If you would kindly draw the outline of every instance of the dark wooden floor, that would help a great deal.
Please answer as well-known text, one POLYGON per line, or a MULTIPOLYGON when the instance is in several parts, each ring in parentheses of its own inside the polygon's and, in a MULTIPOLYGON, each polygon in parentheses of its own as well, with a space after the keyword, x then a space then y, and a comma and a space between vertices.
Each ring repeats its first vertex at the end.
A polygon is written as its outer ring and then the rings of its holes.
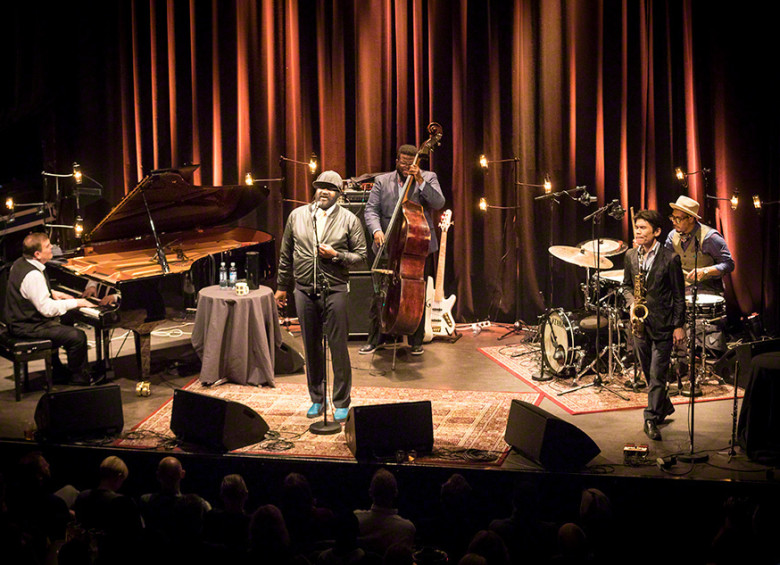
MULTIPOLYGON (((679 407, 671 423, 663 428, 663 442, 650 442, 643 433, 641 409, 571 416, 546 399, 540 404, 542 408, 574 425, 590 436, 601 449, 601 454, 592 461, 585 472, 606 473, 617 476, 665 478, 680 475, 688 479, 754 481, 763 481, 766 476, 766 468, 749 460, 739 453, 733 458, 728 455, 732 431, 732 401, 721 401, 696 404, 694 448, 708 454, 709 462, 693 465, 679 463, 667 471, 659 469, 655 463, 658 457, 690 452, 688 406, 679 407), (648 465, 624 465, 624 444, 649 444, 648 465)), ((425 345, 425 354, 419 357, 410 356, 406 347, 398 348, 395 369, 392 365, 392 351, 384 350, 372 355, 358 355, 358 348, 364 344, 359 338, 350 341, 354 385, 515 392, 533 391, 531 387, 488 359, 477 348, 493 345, 518 343, 520 335, 498 340, 505 332, 505 327, 495 326, 483 328, 477 335, 469 326, 461 330, 462 336, 456 343, 437 341, 425 345)), ((187 366, 181 362, 193 359, 194 353, 189 345, 190 324, 172 321, 153 341, 153 378, 151 396, 143 398, 135 395, 137 371, 134 366, 132 338, 123 344, 122 330, 118 330, 112 342, 112 355, 120 354, 115 360, 115 381, 122 389, 125 430, 129 430, 155 410, 172 394, 174 389, 188 382, 192 375, 179 375, 187 366)), ((22 439, 25 429, 32 426, 35 408, 42 391, 26 393, 21 402, 14 402, 11 364, 4 361, 0 366, 0 439, 22 439)), ((541 467, 513 452, 503 465, 502 470, 542 471, 541 467)), ((279 381, 305 383, 305 374, 278 376, 279 381)), ((285 330, 285 341, 301 352, 300 339, 285 330)), ((588 394, 610 394, 590 388, 588 394)), ((60 384, 56 389, 63 390, 68 388, 60 384)))

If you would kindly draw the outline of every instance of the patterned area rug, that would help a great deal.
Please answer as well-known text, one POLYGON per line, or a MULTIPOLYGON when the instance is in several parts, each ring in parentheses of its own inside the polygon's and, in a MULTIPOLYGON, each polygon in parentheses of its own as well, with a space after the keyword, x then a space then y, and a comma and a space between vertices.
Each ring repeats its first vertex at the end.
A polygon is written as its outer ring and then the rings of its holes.
MULTIPOLYGON (((542 382, 533 380, 533 375, 539 375, 540 353, 536 346, 525 344, 506 346, 496 346, 480 348, 481 352, 566 411, 570 414, 584 414, 618 410, 641 409, 645 407, 647 402, 647 393, 624 389, 623 382, 627 379, 620 375, 614 376, 605 388, 589 387, 567 393, 566 391, 575 387, 574 378, 557 378, 542 382), (607 388, 617 392, 620 396, 611 392, 607 388)), ((703 395, 696 398, 697 402, 733 399, 734 389, 732 385, 719 383, 715 378, 699 382, 703 395)), ((581 376, 576 385, 587 385, 593 383, 595 374, 591 373, 581 376)), ((678 395, 671 398, 674 405, 689 403, 689 397, 678 395)), ((737 394, 742 398, 743 392, 741 388, 737 394)))
MULTIPOLYGON (((516 393, 370 387, 353 387, 352 394, 352 406, 430 400, 432 404, 434 437, 434 449, 431 455, 417 458, 416 462, 431 464, 460 464, 478 462, 485 465, 500 465, 509 449, 504 437, 511 400, 517 399, 537 405, 542 399, 539 393, 516 393)), ((258 454, 310 458, 354 459, 349 449, 343 432, 332 435, 314 435, 307 430, 313 421, 306 418, 305 413, 310 405, 306 384, 281 383, 274 388, 225 384, 214 388, 202 386, 196 379, 184 388, 188 390, 238 402, 250 407, 263 417, 271 430, 279 433, 279 441, 270 440, 238 449, 232 453, 258 454)), ((162 407, 117 441, 115 445, 127 448, 154 449, 174 439, 170 426, 172 400, 168 400, 162 407)))

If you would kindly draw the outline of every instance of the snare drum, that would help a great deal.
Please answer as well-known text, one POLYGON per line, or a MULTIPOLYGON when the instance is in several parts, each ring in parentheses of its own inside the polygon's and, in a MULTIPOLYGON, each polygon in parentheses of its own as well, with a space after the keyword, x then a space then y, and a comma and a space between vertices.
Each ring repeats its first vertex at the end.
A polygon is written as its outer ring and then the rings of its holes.
POLYGON ((618 308, 623 308, 624 304, 624 299, 620 291, 620 287, 623 281, 624 273, 622 268, 617 270, 603 271, 597 275, 595 274, 591 276, 591 294, 587 299, 586 307, 593 309, 595 306, 597 283, 597 276, 599 284, 599 299, 602 306, 614 306, 618 308))
POLYGON ((577 369, 582 366, 586 358, 592 358, 595 354, 592 345, 590 336, 581 326, 581 320, 586 317, 582 312, 572 313, 559 308, 550 311, 541 323, 541 342, 543 362, 552 373, 559 376, 577 369))
MULTIPOLYGON (((698 317, 711 318, 717 317, 725 314, 725 297, 715 294, 700 292, 697 295, 696 305, 698 317)), ((693 299, 693 295, 686 295, 686 304, 689 314, 692 312, 693 299)))

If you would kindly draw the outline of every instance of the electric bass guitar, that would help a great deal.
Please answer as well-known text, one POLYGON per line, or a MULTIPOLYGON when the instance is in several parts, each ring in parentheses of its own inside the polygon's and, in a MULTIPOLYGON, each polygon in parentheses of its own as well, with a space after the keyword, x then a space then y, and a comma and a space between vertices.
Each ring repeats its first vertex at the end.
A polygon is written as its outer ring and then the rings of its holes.
POLYGON ((426 291, 426 306, 424 342, 429 342, 435 337, 449 337, 454 335, 456 330, 452 310, 456 298, 454 294, 444 299, 444 278, 448 230, 451 225, 452 211, 447 209, 443 214, 439 226, 441 230, 441 236, 438 265, 435 285, 432 277, 428 277, 426 291))

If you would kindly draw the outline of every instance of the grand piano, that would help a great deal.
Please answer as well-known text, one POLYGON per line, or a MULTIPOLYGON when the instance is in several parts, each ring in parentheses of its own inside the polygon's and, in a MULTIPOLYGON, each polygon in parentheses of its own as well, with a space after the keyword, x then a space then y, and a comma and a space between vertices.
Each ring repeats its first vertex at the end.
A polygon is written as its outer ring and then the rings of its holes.
POLYGON ((268 187, 239 185, 215 187, 193 186, 189 179, 194 168, 152 171, 84 237, 85 243, 79 255, 57 258, 47 264, 53 287, 71 293, 79 294, 89 285, 96 287, 98 298, 106 294, 117 294, 116 305, 71 311, 74 320, 95 327, 98 367, 106 370, 109 359, 109 331, 115 327, 127 328, 134 333, 140 380, 148 380, 150 371, 150 333, 166 319, 166 310, 182 310, 187 306, 193 306, 199 289, 217 283, 220 261, 235 262, 239 278, 247 278, 261 284, 275 277, 275 242, 270 234, 254 229, 228 226, 257 208, 267 198, 268 187), (246 272, 247 256, 252 251, 253 268, 246 272))

